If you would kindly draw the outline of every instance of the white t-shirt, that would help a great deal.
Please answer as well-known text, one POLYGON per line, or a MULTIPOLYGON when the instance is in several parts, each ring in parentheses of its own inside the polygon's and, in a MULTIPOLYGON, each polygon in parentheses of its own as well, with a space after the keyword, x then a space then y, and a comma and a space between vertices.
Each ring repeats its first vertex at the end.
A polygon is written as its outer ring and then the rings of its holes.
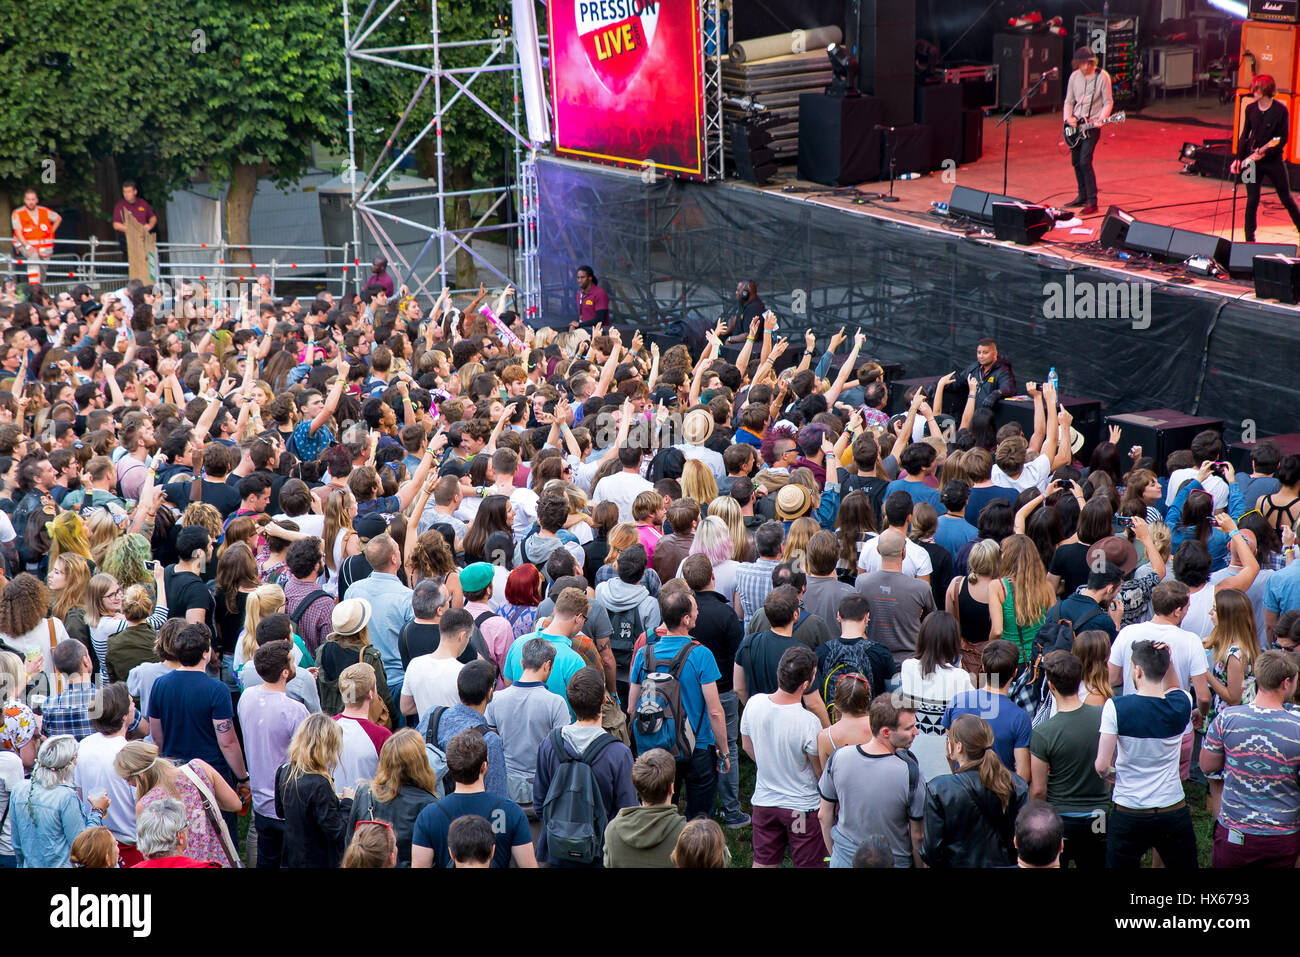
POLYGON ((294 523, 302 534, 323 538, 324 530, 324 516, 320 514, 309 513, 297 516, 292 516, 283 513, 273 516, 274 521, 289 521, 294 523))
POLYGON ((356 787, 359 781, 374 779, 378 764, 378 750, 366 730, 359 721, 340 715, 335 719, 343 734, 343 745, 338 762, 333 773, 333 783, 336 793, 341 794, 345 787, 356 787))
MULTIPOLYGON (((928 553, 923 547, 910 539, 906 539, 901 568, 902 573, 917 577, 929 575, 933 572, 932 563, 928 553)), ((879 543, 879 535, 862 543, 860 549, 859 566, 865 574, 881 570, 882 564, 878 551, 879 543)))
POLYGON ((7 513, 0 511, 0 543, 7 543, 16 540, 16 532, 7 513))
POLYGON ((106 789, 111 802, 104 823, 119 842, 134 844, 136 839, 135 789, 114 770, 113 761, 127 742, 124 735, 106 737, 101 733, 94 733, 79 741, 76 766, 74 770, 74 784, 80 790, 86 810, 89 810, 89 799, 99 790, 106 789))
MULTIPOLYGON (((5 810, 14 791, 24 779, 24 769, 21 758, 15 753, 10 751, 0 751, 0 816, 5 816, 5 810)), ((13 851, 11 839, 12 827, 12 813, 6 817, 2 828, 0 828, 0 855, 13 856, 13 851)), ((132 813, 134 810, 134 799, 131 803, 132 813)))
POLYGON ((819 720, 799 703, 780 705, 773 703, 769 694, 755 694, 748 700, 741 716, 740 733, 751 738, 757 765, 755 791, 751 802, 754 806, 780 808, 798 811, 812 811, 819 806, 818 782, 810 757, 817 754, 817 736, 821 726, 819 720))
POLYGON ((1115 699, 1108 699, 1103 706, 1100 728, 1101 734, 1116 734, 1118 738, 1115 760, 1116 780, 1112 798, 1116 804, 1137 809, 1168 807, 1183 799, 1184 793, 1179 773, 1182 733, 1159 736, 1170 709, 1169 699, 1192 698, 1182 689, 1171 689, 1163 699, 1138 696, 1125 696, 1125 726, 1120 725, 1115 699))
POLYGON ((415 657, 408 666, 401 689, 403 696, 409 695, 414 699, 419 717, 425 715, 436 706, 455 707, 460 701, 457 689, 457 677, 464 664, 454 658, 435 658, 432 653, 415 657))
POLYGON ((594 487, 591 501, 593 505, 606 501, 614 502, 619 508, 619 522, 634 522, 632 504, 637 495, 645 491, 653 491, 654 485, 638 474, 634 475, 624 470, 601 479, 594 487))
POLYGON ((1170 647, 1171 665, 1178 679, 1180 688, 1192 691, 1192 677, 1204 674, 1208 671, 1207 657, 1201 640, 1196 634, 1176 626, 1149 621, 1129 625, 1121 629, 1112 645, 1109 663, 1123 669, 1123 694, 1128 695, 1134 694, 1136 689, 1132 676, 1132 647, 1135 642, 1146 640, 1163 642, 1170 647))
POLYGON ((1051 473, 1050 462, 1046 455, 1040 454, 1035 459, 1026 462, 1018 476, 1013 480, 996 464, 992 465, 991 480, 995 486, 1009 488, 1022 491, 1033 486, 1044 492, 1051 473))
POLYGON ((1182 622, 1182 629, 1191 632, 1201 639, 1205 638, 1213 631, 1214 623, 1209 614, 1215 603, 1215 590, 1216 586, 1212 583, 1208 583, 1199 590, 1189 595, 1189 604, 1188 611, 1182 622))
MULTIPOLYGON (((1220 511, 1227 508, 1229 492, 1227 483, 1216 475, 1210 473, 1201 484, 1203 489, 1212 495, 1214 511, 1220 511)), ((1166 507, 1171 506, 1180 489, 1187 481, 1196 477, 1198 469, 1194 468, 1178 469, 1170 475, 1166 500, 1166 507)))

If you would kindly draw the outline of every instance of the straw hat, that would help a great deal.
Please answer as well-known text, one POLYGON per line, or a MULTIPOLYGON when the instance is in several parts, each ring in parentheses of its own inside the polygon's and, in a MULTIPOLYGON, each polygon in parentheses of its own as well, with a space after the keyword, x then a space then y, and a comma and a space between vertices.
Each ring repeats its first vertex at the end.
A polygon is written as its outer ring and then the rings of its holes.
POLYGON ((702 445, 711 435, 714 429, 714 421, 712 413, 703 409, 696 409, 687 413, 683 419, 682 432, 685 443, 692 445, 702 445))
POLYGON ((777 519, 781 521, 792 521, 807 513, 811 505, 811 498, 808 489, 802 485, 792 482, 782 487, 776 494, 775 502, 777 519))
POLYGON ((355 598, 342 601, 335 606, 332 615, 332 626, 335 634, 344 636, 355 635, 366 627, 372 616, 372 606, 366 599, 355 598))

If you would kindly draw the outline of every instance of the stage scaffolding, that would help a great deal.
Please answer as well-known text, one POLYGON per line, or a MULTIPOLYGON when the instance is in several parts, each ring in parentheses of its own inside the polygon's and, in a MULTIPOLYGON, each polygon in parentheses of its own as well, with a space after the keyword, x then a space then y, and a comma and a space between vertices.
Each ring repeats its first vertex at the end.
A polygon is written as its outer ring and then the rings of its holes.
MULTIPOLYGON (((454 287, 454 257, 459 250, 470 254, 476 265, 492 274, 500 285, 513 284, 519 292, 516 301, 522 315, 537 316, 540 299, 540 278, 538 270, 535 151, 527 136, 521 101, 519 57, 508 20, 503 16, 489 38, 448 42, 441 38, 438 0, 429 3, 429 42, 394 46, 370 45, 384 22, 419 15, 417 5, 407 0, 370 0, 361 16, 353 24, 349 0, 343 0, 343 18, 348 150, 354 249, 359 249, 363 226, 414 294, 436 299, 441 289, 454 287), (506 131, 513 158, 512 178, 502 185, 454 190, 446 164, 442 132, 447 112, 464 97, 506 131), (384 147, 363 173, 358 168, 353 73, 357 61, 408 71, 420 79, 409 102, 389 133, 384 147), (436 163, 434 192, 395 199, 382 199, 386 181, 401 172, 401 165, 425 137, 434 136, 436 163), (509 276, 473 247, 472 237, 504 232, 514 252, 509 276), (463 199, 490 199, 486 210, 467 228, 453 228, 448 221, 448 204, 463 199), (492 107, 479 79, 504 74, 513 94, 509 111, 492 107), (421 223, 395 214, 388 207, 417 199, 436 200, 435 222, 421 223), (408 261, 388 233, 395 224, 428 236, 418 253, 408 261), (428 122, 393 155, 399 137, 418 104, 432 96, 433 112, 428 122), (477 62, 463 68, 444 65, 444 53, 452 49, 471 50, 477 62)), ((379 118, 365 117, 368 124, 379 118)))

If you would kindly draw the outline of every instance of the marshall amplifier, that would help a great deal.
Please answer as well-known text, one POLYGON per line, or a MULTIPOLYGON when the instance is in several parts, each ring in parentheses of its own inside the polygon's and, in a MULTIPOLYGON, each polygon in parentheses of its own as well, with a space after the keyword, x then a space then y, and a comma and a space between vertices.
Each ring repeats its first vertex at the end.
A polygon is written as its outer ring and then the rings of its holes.
POLYGON ((1300 0, 1249 0, 1249 18, 1253 20, 1259 20, 1283 23, 1300 23, 1300 0))

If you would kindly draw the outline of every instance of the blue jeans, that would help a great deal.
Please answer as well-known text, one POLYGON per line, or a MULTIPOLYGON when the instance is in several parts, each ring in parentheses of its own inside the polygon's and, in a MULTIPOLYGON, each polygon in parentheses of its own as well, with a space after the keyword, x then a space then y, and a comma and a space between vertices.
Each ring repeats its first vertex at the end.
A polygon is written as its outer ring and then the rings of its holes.
POLYGON ((690 820, 712 814, 717 792, 718 777, 716 745, 705 748, 696 748, 689 759, 678 761, 676 767, 677 793, 681 793, 681 785, 685 784, 686 798, 686 819, 690 820))
POLYGON ((17 869, 16 856, 12 855, 0 855, 0 869, 17 869))
POLYGON ((720 776, 718 789, 725 821, 732 822, 741 819, 743 814, 739 799, 739 777, 738 770, 739 736, 738 732, 739 716, 739 698, 733 690, 721 694, 720 699, 724 712, 730 751, 730 770, 720 776))

